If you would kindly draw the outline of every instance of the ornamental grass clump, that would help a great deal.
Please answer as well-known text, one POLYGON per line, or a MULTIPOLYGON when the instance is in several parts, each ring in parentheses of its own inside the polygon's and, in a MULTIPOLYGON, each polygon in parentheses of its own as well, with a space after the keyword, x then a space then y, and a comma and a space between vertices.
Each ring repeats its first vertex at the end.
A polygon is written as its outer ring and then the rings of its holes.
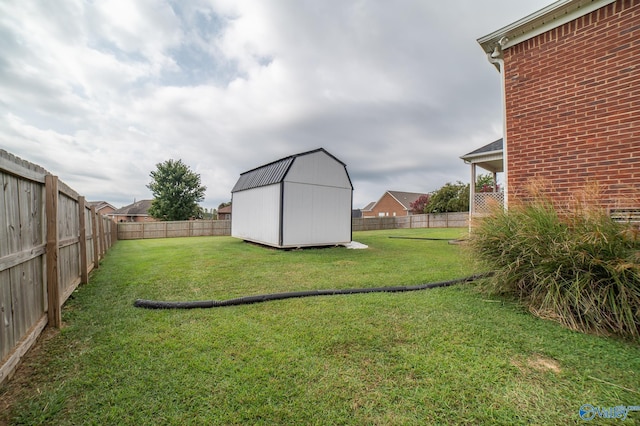
POLYGON ((515 205, 511 204, 509 210, 497 209, 489 216, 481 219, 474 226, 471 239, 471 247, 477 258, 496 272, 483 289, 491 293, 514 295, 536 315, 556 320, 575 330, 605 334, 615 334, 640 341, 640 232, 637 225, 617 223, 611 219, 605 209, 597 206, 598 190, 588 189, 565 208, 559 208, 539 187, 530 191, 530 197, 515 205))

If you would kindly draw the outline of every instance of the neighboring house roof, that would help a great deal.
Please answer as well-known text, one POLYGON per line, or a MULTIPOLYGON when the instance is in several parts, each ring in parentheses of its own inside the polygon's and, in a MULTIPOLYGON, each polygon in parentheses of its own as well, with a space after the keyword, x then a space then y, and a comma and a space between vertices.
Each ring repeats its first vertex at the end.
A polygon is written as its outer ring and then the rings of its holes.
POLYGON ((371 211, 376 204, 376 201, 372 201, 363 208, 362 211, 371 211))
POLYGON ((141 200, 129 205, 116 210, 110 215, 121 216, 148 216, 148 210, 151 206, 153 200, 141 200))
POLYGON ((427 194, 420 193, 404 192, 398 191, 387 191, 388 195, 389 194, 395 199, 407 210, 411 210, 411 203, 414 203, 419 197, 427 194))
POLYGON ((488 154, 488 153, 501 152, 503 151, 503 139, 501 138, 484 146, 464 155, 465 156, 459 157, 462 159, 470 159, 478 156, 482 156, 488 154))
POLYGON ((487 170, 495 173, 504 171, 503 154, 503 139, 501 138, 460 157, 463 160, 467 163, 474 163, 487 170))
POLYGON ((504 49, 510 47, 583 16, 611 3, 615 2, 615 0, 560 0, 515 22, 478 39, 478 42, 486 53, 495 57, 499 56, 499 52, 504 49))
POLYGON ((218 210, 218 214, 231 214, 232 212, 232 206, 226 206, 219 209, 218 210))
POLYGON ((346 167, 346 165, 335 157, 322 148, 289 156, 250 170, 241 174, 239 179, 232 190, 232 193, 273 184, 280 183, 285 179, 286 175, 296 158, 302 156, 321 151, 328 155, 339 163, 346 167))
POLYGON ((106 208, 110 208, 115 211, 116 209, 114 206, 109 203, 105 201, 89 201, 88 200, 87 205, 91 206, 95 206, 96 213, 97 212, 101 212, 99 211, 106 208))

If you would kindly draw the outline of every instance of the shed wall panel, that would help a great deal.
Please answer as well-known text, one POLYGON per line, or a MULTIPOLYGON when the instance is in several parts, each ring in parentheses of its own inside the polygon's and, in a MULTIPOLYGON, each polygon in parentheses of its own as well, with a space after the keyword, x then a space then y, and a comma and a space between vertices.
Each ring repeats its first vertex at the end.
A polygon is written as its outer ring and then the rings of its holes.
POLYGON ((233 193, 232 203, 233 207, 231 233, 233 237, 239 238, 264 244, 275 246, 279 246, 280 210, 280 184, 275 184, 233 193))
POLYGON ((343 188, 352 188, 345 166, 324 152, 319 151, 308 155, 297 157, 286 176, 284 180, 288 182, 307 183, 317 185, 322 185, 343 188))
POLYGON ((351 220, 352 192, 351 188, 338 188, 325 186, 285 182, 283 210, 283 247, 290 247, 324 245, 347 243, 351 242, 351 220))

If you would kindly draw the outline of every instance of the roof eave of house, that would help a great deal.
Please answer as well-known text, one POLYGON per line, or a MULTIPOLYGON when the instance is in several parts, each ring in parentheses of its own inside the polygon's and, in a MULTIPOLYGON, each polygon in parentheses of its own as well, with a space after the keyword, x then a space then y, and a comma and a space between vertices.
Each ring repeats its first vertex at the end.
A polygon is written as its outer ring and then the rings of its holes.
MULTIPOLYGON (((405 211, 409 211, 410 210, 410 206, 405 205, 405 203, 394 195, 393 193, 396 192, 401 192, 399 191, 387 191, 387 193, 401 205, 405 211)), ((418 193, 412 193, 415 194, 422 195, 424 194, 418 193)), ((410 203, 414 201, 409 201, 409 204, 412 204, 410 203)), ((405 193, 407 192, 403 192, 401 193, 405 193)))
POLYGON ((560 0, 517 21, 476 40, 487 54, 491 54, 496 48, 505 49, 515 45, 587 14, 616 1, 614 0, 560 0))
POLYGON ((395 196, 392 192, 393 191, 387 191, 392 198, 397 201, 404 210, 407 210, 407 208, 404 203, 395 196))
POLYGON ((482 157, 492 157, 496 155, 503 154, 503 150, 501 149, 502 150, 498 150, 483 152, 472 154, 467 154, 460 157, 458 157, 465 161, 470 160, 482 157))

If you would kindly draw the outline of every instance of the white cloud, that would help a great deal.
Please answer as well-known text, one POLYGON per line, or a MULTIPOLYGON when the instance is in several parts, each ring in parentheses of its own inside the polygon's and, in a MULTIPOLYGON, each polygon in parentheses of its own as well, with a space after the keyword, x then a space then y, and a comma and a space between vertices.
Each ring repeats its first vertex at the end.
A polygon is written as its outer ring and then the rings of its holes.
POLYGON ((346 163, 355 187, 354 206, 360 208, 387 190, 432 191, 448 181, 468 180, 468 169, 457 157, 501 136, 499 76, 486 60, 475 39, 546 5, 546 1, 538 0, 529 6, 504 0, 470 1, 457 0, 443 8, 438 4, 416 0, 392 2, 326 0, 317 2, 275 1, 196 0, 184 3, 172 0, 125 0, 42 2, 34 0, 10 0, 0 3, 0 36, 4 44, 0 65, 0 148, 47 168, 89 199, 104 199, 117 206, 151 196, 146 187, 155 164, 178 157, 200 174, 208 189, 204 206, 213 207, 230 199, 230 191, 240 172, 294 153, 324 147, 346 163))

